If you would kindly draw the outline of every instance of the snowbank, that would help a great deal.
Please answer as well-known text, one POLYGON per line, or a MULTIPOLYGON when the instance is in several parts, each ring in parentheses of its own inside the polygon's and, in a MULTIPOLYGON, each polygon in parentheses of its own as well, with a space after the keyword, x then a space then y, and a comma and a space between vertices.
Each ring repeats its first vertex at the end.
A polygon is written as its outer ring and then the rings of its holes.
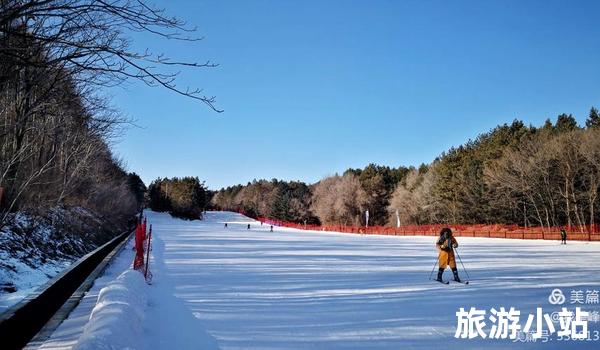
POLYGON ((115 349, 138 349, 142 335, 144 315, 147 303, 146 284, 142 274, 133 270, 126 270, 117 279, 110 283, 100 291, 96 305, 93 310, 81 336, 73 349, 84 350, 115 349))

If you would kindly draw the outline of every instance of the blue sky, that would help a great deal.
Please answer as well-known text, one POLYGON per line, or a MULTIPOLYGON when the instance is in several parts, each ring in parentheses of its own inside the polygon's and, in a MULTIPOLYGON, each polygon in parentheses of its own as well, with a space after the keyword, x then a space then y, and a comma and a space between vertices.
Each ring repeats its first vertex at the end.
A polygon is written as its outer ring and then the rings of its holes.
POLYGON ((131 83, 111 91, 114 105, 127 115, 136 119, 140 127, 130 128, 114 147, 115 153, 148 183, 158 176, 199 176, 212 190, 262 177, 314 182, 327 175, 372 163, 393 166, 428 163, 449 147, 459 145, 496 126, 518 118, 537 126, 561 113, 573 113, 581 124, 592 105, 600 107, 600 1, 405 1, 176 1, 154 1, 197 28, 205 40, 193 43, 169 42, 146 36, 134 35, 135 46, 167 53, 171 57, 201 62, 209 60, 220 64, 216 69, 182 70, 179 85, 205 88, 206 95, 217 95, 217 105, 226 111, 218 115, 199 103, 166 91, 131 83))

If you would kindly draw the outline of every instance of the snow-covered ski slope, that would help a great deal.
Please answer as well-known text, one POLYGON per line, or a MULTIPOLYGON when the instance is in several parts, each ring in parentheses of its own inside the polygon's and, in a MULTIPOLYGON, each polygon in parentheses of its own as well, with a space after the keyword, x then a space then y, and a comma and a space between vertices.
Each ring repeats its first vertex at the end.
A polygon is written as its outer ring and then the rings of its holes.
MULTIPOLYGON (((456 313, 460 307, 485 309, 488 317, 492 307, 515 307, 521 311, 521 324, 541 306, 546 314, 560 309, 549 303, 548 297, 553 289, 559 288, 566 294, 566 307, 580 306, 589 311, 599 311, 598 304, 570 305, 570 290, 600 290, 600 243, 570 242, 565 247, 554 241, 513 240, 458 237, 460 254, 472 280, 470 285, 455 284, 445 285, 427 280, 437 256, 432 237, 367 236, 277 228, 270 232, 268 227, 235 213, 208 212, 203 221, 187 221, 171 218, 168 214, 148 212, 148 220, 153 226, 154 248, 152 254, 151 267, 154 277, 152 285, 148 286, 148 305, 143 319, 141 348, 158 349, 377 349, 510 349, 600 349, 600 341, 554 340, 515 343, 511 340, 469 339, 454 339, 457 323, 456 313)), ((51 349, 68 348, 81 333, 75 322, 70 327, 68 319, 55 334, 62 335, 47 343, 44 348, 51 349)), ((600 330, 600 323, 589 321, 591 332, 600 330)), ((490 329, 490 321, 486 319, 486 334, 490 329)), ((461 277, 466 277, 459 263, 461 277)), ((450 279, 450 270, 443 277, 450 279)))

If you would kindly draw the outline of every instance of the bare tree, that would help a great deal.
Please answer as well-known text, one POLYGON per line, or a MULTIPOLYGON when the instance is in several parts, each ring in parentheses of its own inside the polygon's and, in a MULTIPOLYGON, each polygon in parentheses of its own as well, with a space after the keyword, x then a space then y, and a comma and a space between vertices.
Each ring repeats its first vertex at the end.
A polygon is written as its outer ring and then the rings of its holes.
POLYGON ((550 215, 547 204, 552 201, 543 196, 548 192, 542 190, 545 182, 550 181, 548 172, 552 170, 548 166, 549 162, 548 158, 549 152, 545 143, 540 140, 525 140, 519 149, 507 149, 501 158, 489 164, 484 171, 486 182, 491 188, 495 189, 494 193, 509 207, 516 208, 521 211, 522 223, 528 227, 530 220, 541 226, 550 226, 550 215))
POLYGON ((315 213, 322 223, 329 224, 352 225, 360 225, 362 222, 362 214, 366 208, 368 201, 367 195, 361 186, 360 182, 356 176, 352 174, 347 174, 343 176, 336 175, 329 177, 323 179, 314 186, 311 210, 315 213))
POLYGON ((589 216, 589 223, 593 231, 596 221, 595 222, 596 210, 596 203, 598 200, 598 195, 600 188, 600 129, 595 128, 591 128, 581 135, 580 144, 580 153, 585 160, 587 166, 584 172, 584 182, 587 189, 587 196, 589 216))
POLYGON ((0 54, 14 60, 18 65, 38 67, 42 64, 59 67, 68 71, 74 76, 77 82, 83 82, 106 86, 112 86, 131 78, 142 81, 150 86, 161 86, 176 93, 201 101, 217 112, 222 111, 215 107, 215 96, 205 96, 200 88, 181 88, 177 86, 175 80, 179 72, 172 70, 179 68, 208 68, 217 66, 209 61, 199 63, 174 60, 161 53, 155 54, 148 50, 139 53, 131 48, 131 39, 125 34, 129 31, 149 33, 159 38, 192 42, 203 39, 192 36, 195 30, 178 18, 168 16, 163 9, 156 8, 141 0, 115 0, 107 1, 85 0, 1 0, 0 5, 0 33, 7 44, 0 47, 0 54), (14 44, 24 39, 40 44, 34 52, 29 52, 14 44), (42 53, 48 57, 43 63, 35 58, 42 53))
POLYGON ((423 173, 416 169, 412 169, 407 175, 403 182, 398 184, 392 195, 388 208, 389 218, 388 222, 393 225, 396 221, 395 213, 397 209, 402 223, 409 224, 422 224, 438 221, 439 202, 431 191, 436 181, 435 164, 429 166, 427 171, 423 173))

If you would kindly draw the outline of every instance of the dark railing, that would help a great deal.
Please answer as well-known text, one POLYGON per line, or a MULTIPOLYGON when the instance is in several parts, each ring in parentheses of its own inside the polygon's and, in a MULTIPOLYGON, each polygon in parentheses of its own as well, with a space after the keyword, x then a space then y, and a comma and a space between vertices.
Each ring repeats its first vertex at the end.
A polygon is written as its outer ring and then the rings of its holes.
POLYGON ((132 233, 126 232, 119 235, 95 250, 85 255, 64 271, 18 303, 0 315, 0 334, 1 348, 6 350, 21 349, 37 334, 97 267, 102 263, 104 259, 124 241, 132 233))

